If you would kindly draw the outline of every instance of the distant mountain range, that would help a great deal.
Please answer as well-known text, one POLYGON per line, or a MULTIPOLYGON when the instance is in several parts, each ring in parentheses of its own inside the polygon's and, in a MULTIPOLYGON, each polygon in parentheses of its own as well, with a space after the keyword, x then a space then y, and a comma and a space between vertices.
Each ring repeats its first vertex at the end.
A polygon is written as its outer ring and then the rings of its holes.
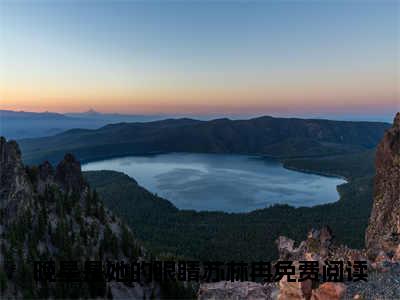
POLYGON ((42 112, 38 113, 34 112, 15 111, 7 110, 0 110, 0 136, 4 136, 10 139, 16 139, 47 136, 56 134, 72 128, 81 128, 92 129, 100 127, 110 123, 121 122, 138 122, 158 120, 163 118, 163 116, 149 115, 134 115, 112 114, 107 114, 99 113, 93 110, 81 113, 68 113, 64 114, 49 112, 42 112))
MULTIPOLYGON (((69 113, 41 112, 33 112, 4 110, 0 110, 0 135, 10 139, 19 139, 41 137, 54 135, 70 129, 78 128, 85 129, 96 129, 111 123, 130 122, 147 122, 172 118, 179 118, 183 115, 159 114, 150 115, 138 114, 104 113, 98 112, 92 108, 87 111, 78 113, 74 112, 69 113)), ((296 117, 305 118, 330 119, 348 121, 387 121, 391 120, 391 116, 381 115, 377 116, 371 115, 357 115, 353 114, 345 115, 324 114, 309 114, 296 117)), ((191 118, 202 120, 210 120, 223 117, 220 115, 191 115, 191 118)), ((225 115, 233 120, 254 118, 254 115, 225 115)), ((278 117, 291 117, 291 115, 274 115, 278 117)))
POLYGON ((18 111, 6 110, 0 110, 0 114, 1 118, 10 118, 21 119, 36 119, 40 117, 40 118, 53 119, 66 119, 66 116, 62 114, 58 113, 50 112, 43 112, 39 113, 33 112, 18 111))
POLYGON ((216 119, 209 121, 205 121, 183 118, 141 123, 120 123, 108 125, 95 130, 85 129, 74 129, 54 136, 34 139, 21 140, 20 143, 26 163, 34 163, 45 160, 56 161, 62 158, 65 152, 72 152, 83 161, 95 160, 119 156, 173 152, 219 153, 252 154, 282 158, 307 157, 333 155, 358 152, 375 147, 384 132, 391 125, 387 123, 375 122, 361 122, 335 121, 315 119, 279 118, 266 116, 247 120, 216 119))
POLYGON ((65 113, 64 115, 69 117, 76 118, 81 118, 94 120, 98 120, 107 121, 107 123, 124 122, 145 122, 164 119, 167 116, 163 115, 149 115, 131 114, 109 113, 102 113, 98 112, 93 109, 89 109, 88 111, 79 113, 65 113))

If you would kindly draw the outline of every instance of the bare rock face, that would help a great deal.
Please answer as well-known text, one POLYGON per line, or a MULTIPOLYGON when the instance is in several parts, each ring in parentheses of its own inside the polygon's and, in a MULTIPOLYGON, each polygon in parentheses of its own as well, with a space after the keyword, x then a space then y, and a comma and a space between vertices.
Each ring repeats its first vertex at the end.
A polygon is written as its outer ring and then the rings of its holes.
MULTIPOLYGON (((361 299, 400 299, 400 201, 400 113, 397 113, 392 128, 387 131, 382 141, 378 146, 376 156, 376 172, 373 209, 366 233, 366 249, 361 250, 348 248, 344 245, 334 246, 332 231, 327 227, 309 230, 306 240, 295 246, 295 241, 281 235, 276 241, 280 260, 290 260, 296 262, 300 260, 319 261, 320 268, 326 260, 355 261, 366 261, 376 270, 369 283, 361 282, 353 283, 327 282, 321 284, 317 287, 313 286, 310 281, 298 282, 289 282, 285 276, 279 283, 279 292, 277 296, 278 300, 337 300, 346 298, 361 299), (367 260, 367 253, 371 260, 367 260)), ((220 282, 209 285, 203 284, 200 288, 199 299, 253 299, 247 286, 253 286, 252 290, 262 291, 262 285, 255 283, 237 283, 231 284, 220 282)), ((257 298, 264 299, 270 298, 257 293, 257 298)), ((271 293, 271 297, 275 299, 275 294, 271 293)))
MULTIPOLYGON (((30 253, 37 253, 35 257, 44 257, 50 261, 62 260, 73 256, 79 261, 101 257, 105 260, 110 259, 114 262, 117 258, 124 261, 139 260, 145 259, 144 250, 135 239, 130 229, 117 217, 103 205, 84 181, 79 161, 68 153, 55 170, 49 162, 45 162, 37 167, 23 165, 18 144, 14 141, 7 142, 4 137, 0 138, 0 272, 3 277, 3 265, 14 266, 6 268, 6 285, 2 285, 0 299, 41 298, 40 285, 35 285, 29 288, 30 296, 25 296, 27 288, 21 284, 19 279, 27 270, 24 266, 32 264, 32 257, 30 253), (115 247, 111 250, 105 247, 107 235, 116 242, 115 247), (124 238, 128 243, 128 250, 120 246, 124 238), (21 252, 15 250, 17 242, 21 247, 21 252), (8 235, 11 230, 22 234, 8 235), (64 221, 68 220, 68 226, 64 226, 64 221), (62 239, 54 238, 54 236, 62 236, 62 239), (4 262, 13 262, 8 264, 4 262)), ((148 284, 144 281, 131 288, 117 282, 108 286, 107 295, 115 299, 131 299, 156 297, 160 298, 160 288, 158 284, 148 284)), ((92 291, 87 284, 79 290, 75 289, 73 294, 82 293, 82 298, 96 298, 103 299, 106 295, 105 286, 98 286, 98 291, 92 291)), ((54 298, 54 290, 49 288, 49 298, 54 298)), ((67 290, 65 298, 69 298, 67 290)))
POLYGON ((202 284, 198 292, 198 300, 208 300, 231 299, 240 300, 273 299, 274 289, 273 285, 263 285, 259 283, 252 282, 226 281, 221 281, 219 282, 202 284))
POLYGON ((305 260, 320 260, 322 261, 332 254, 333 247, 332 246, 333 237, 331 229, 328 227, 324 227, 321 229, 311 229, 308 233, 306 241, 302 241, 298 247, 294 247, 295 242, 292 240, 284 236, 280 236, 276 241, 278 249, 279 255, 280 260, 290 260, 294 261, 305 260))
POLYGON ((18 144, 14 141, 6 141, 4 137, 0 137, 0 208, 2 208, 3 216, 5 220, 21 211, 19 207, 26 207, 27 202, 30 198, 28 197, 31 193, 32 188, 27 179, 26 171, 22 163, 21 154, 18 144))
POLYGON ((67 192, 73 192, 80 193, 85 185, 83 177, 81 170, 81 165, 79 161, 75 159, 75 157, 71 154, 66 154, 64 158, 57 166, 55 176, 55 181, 67 192))
POLYGON ((304 258, 305 247, 305 243, 303 241, 298 247, 294 247, 295 241, 291 239, 284 236, 279 236, 275 243, 276 243, 278 249, 279 257, 282 260, 295 259, 299 260, 304 258))
MULTIPOLYGON (((364 250, 351 249, 346 246, 334 244, 334 237, 330 227, 324 227, 320 229, 311 229, 308 233, 306 240, 301 242, 298 247, 294 247, 294 241, 283 236, 279 237, 276 242, 278 246, 280 260, 288 260, 293 261, 298 271, 298 261, 302 260, 313 261, 318 261, 320 268, 319 272, 322 276, 324 261, 336 260, 353 262, 357 260, 365 261, 367 257, 364 250)), ((347 287, 344 283, 331 282, 323 283, 317 286, 309 280, 301 282, 288 282, 286 276, 279 281, 279 291, 278 300, 288 299, 295 300, 336 300, 343 299, 346 295, 347 287)), ((298 274, 296 274, 293 278, 298 278, 298 274)))
POLYGON ((391 259, 400 260, 399 250, 400 244, 400 113, 398 112, 394 120, 394 124, 385 134, 377 148, 376 157, 376 169, 373 207, 368 227, 366 233, 366 248, 371 259, 375 259, 383 250, 391 259))

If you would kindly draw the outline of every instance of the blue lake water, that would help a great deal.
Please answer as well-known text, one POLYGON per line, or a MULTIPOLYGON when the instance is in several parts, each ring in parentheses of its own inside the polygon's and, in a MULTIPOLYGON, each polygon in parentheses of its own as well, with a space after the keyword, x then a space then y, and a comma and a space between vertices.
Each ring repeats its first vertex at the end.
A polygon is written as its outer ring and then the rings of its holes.
POLYGON ((83 165, 83 170, 113 170, 123 172, 136 180, 140 185, 164 198, 169 200, 177 207, 181 209, 193 209, 199 211, 209 211, 246 212, 266 207, 278 203, 285 203, 296 207, 303 206, 313 206, 337 201, 339 197, 336 187, 346 181, 342 179, 322 176, 294 171, 283 168, 282 164, 273 160, 266 160, 251 156, 237 155, 207 154, 172 153, 152 156, 135 156, 103 160, 83 165))

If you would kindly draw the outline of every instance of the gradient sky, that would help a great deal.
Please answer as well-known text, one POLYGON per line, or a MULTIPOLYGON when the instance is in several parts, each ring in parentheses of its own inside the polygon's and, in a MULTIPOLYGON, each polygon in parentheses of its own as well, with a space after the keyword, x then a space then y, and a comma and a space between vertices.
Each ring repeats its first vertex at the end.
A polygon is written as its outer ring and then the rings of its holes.
POLYGON ((98 1, 38 1, 0 2, 0 109, 11 109, 37 111, 83 111, 91 107, 104 112, 143 113, 223 114, 298 113, 348 113, 375 114, 392 112, 400 109, 400 2, 396 1, 309 1, 289 2, 267 1, 178 2, 98 1))

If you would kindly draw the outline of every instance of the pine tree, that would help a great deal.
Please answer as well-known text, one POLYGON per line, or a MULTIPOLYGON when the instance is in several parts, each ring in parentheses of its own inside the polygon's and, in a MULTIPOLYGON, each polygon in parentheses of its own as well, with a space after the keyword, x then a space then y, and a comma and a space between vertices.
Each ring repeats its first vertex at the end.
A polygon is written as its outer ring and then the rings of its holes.
POLYGON ((125 225, 122 226, 121 241, 121 247, 123 251, 123 252, 128 258, 131 254, 130 250, 133 245, 133 239, 128 229, 125 225))
POLYGON ((92 201, 93 204, 97 204, 99 201, 99 199, 98 194, 96 190, 93 190, 92 201))
POLYGON ((111 293, 111 289, 108 285, 107 294, 107 299, 113 299, 112 292, 111 293))
POLYGON ((2 296, 7 288, 7 278, 6 273, 2 270, 0 270, 0 292, 2 296))
POLYGON ((102 224, 104 224, 106 220, 105 210, 103 204, 100 204, 98 210, 98 217, 102 224))
POLYGON ((19 266, 16 279, 17 284, 20 286, 24 296, 24 298, 33 298, 34 295, 33 290, 33 271, 31 265, 26 262, 22 259, 19 265, 19 266))
POLYGON ((43 206, 42 209, 40 211, 38 218, 38 239, 40 239, 42 238, 46 231, 46 227, 48 219, 47 215, 47 211, 43 206))
POLYGON ((86 216, 90 216, 91 215, 91 211, 92 199, 91 191, 89 190, 87 193, 85 201, 85 214, 86 216))
POLYGON ((48 223, 48 234, 51 238, 52 234, 52 226, 50 220, 48 223))

